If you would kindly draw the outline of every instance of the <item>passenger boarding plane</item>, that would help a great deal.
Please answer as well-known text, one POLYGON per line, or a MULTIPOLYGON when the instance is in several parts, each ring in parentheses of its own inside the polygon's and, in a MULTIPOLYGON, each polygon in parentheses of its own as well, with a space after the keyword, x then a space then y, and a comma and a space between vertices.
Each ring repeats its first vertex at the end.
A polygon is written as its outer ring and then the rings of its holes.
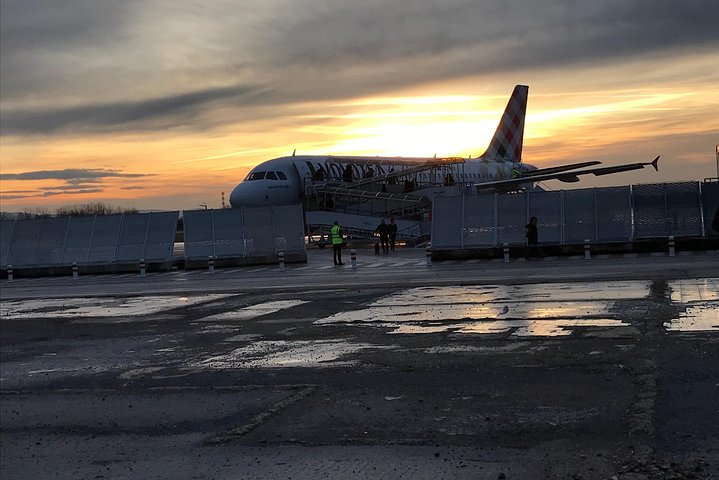
POLYGON ((479 191, 517 191, 544 180, 556 179, 565 182, 578 182, 580 175, 592 174, 598 176, 640 169, 650 165, 658 171, 659 155, 651 162, 626 164, 606 167, 592 167, 602 162, 590 161, 539 169, 522 161, 523 133, 529 86, 516 85, 487 150, 477 158, 452 157, 448 158, 425 157, 421 158, 394 157, 294 155, 268 160, 253 168, 242 182, 234 188, 230 196, 231 207, 285 205, 301 203, 304 195, 315 190, 307 187, 320 185, 324 192, 341 187, 345 193, 350 190, 357 192, 382 183, 382 192, 389 196, 393 192, 411 192, 418 195, 429 195, 448 185, 471 186, 479 191))

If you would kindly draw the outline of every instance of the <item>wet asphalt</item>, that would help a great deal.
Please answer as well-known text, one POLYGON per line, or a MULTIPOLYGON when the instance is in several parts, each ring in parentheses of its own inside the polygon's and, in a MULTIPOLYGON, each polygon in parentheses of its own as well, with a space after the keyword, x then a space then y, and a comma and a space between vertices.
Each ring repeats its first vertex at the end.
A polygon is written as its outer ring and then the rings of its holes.
POLYGON ((18 279, 0 284, 0 388, 0 466, 2 478, 204 478, 209 479, 420 478, 592 479, 719 478, 719 254, 709 251, 670 257, 664 255, 555 258, 533 261, 474 260, 426 263, 423 250, 402 250, 385 257, 359 250, 357 266, 333 267, 330 251, 310 250, 307 264, 187 271, 161 273, 18 279))

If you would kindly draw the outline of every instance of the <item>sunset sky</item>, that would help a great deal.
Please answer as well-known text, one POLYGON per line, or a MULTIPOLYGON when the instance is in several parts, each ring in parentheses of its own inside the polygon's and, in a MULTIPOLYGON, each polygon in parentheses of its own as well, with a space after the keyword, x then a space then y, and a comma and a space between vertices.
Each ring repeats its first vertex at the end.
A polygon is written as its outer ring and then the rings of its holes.
MULTIPOLYGON (((584 180, 570 188, 701 179, 716 176, 715 145, 719 142, 719 3, 715 0, 572 0, 441 0, 241 0, 0 0, 0 210, 19 211, 100 201, 110 205, 143 209, 193 209, 203 202, 215 208, 253 166, 267 159, 292 154, 358 154, 419 156, 479 155, 484 151, 515 83, 530 85, 523 160, 539 167, 595 159, 607 165, 649 161, 662 154, 659 173, 647 170, 584 180)), ((547 188, 560 189, 568 185, 548 181, 547 188)))

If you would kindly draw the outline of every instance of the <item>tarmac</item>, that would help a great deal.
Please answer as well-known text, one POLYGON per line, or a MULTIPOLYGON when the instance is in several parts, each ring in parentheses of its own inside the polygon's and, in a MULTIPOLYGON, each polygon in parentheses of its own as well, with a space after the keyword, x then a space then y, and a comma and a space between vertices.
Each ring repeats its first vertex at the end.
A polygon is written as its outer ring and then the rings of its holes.
POLYGON ((396 478, 429 479, 719 479, 719 252, 680 252, 671 258, 667 253, 521 259, 427 261, 424 249, 400 249, 385 256, 360 248, 353 266, 348 248, 343 253, 345 266, 333 266, 331 250, 311 248, 307 263, 162 272, 13 279, 0 282, 0 473, 3 478, 358 479, 396 478))

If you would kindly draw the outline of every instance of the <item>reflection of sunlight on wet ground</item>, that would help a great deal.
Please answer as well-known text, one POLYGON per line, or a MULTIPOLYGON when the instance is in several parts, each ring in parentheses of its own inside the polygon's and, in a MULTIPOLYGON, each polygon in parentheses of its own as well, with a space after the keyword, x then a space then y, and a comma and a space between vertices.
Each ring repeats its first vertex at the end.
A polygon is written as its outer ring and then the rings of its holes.
POLYGON ((229 296, 222 294, 210 294, 206 295, 182 296, 175 295, 169 296, 151 296, 120 298, 75 298, 3 301, 0 310, 0 314, 3 319, 17 319, 47 317, 62 318, 110 317, 143 316, 174 308, 193 305, 199 303, 223 298, 229 296))
POLYGON ((357 364, 356 360, 344 361, 339 358, 367 349, 392 349, 392 346, 379 346, 362 343, 353 343, 342 340, 316 340, 314 341, 258 341, 244 347, 236 349, 227 354, 212 357, 187 364, 191 368, 195 367, 217 369, 304 367, 334 367, 357 364))
POLYGON ((705 279, 688 279, 669 281, 670 297, 674 304, 686 305, 686 310, 677 318, 664 325, 669 331, 719 331, 719 278, 707 278, 705 279))
POLYGON ((272 313, 306 303, 306 301, 300 300, 284 300, 280 301, 272 301, 250 306, 244 307, 237 310, 233 310, 202 318, 201 321, 228 320, 245 320, 272 313))
POLYGON ((625 327, 630 325, 618 319, 608 318, 616 300, 645 299, 649 293, 650 281, 624 281, 618 282, 569 283, 513 286, 423 287, 400 292, 381 298, 362 310, 340 312, 317 321, 316 324, 371 324, 389 329, 391 334, 407 334, 452 332, 462 334, 510 334, 517 337, 548 336, 567 336, 578 328, 597 327, 625 327), (521 297, 521 302, 512 300, 521 297))
POLYGON ((552 301, 583 300, 604 300, 637 299, 648 297, 651 281, 616 281, 614 282, 597 282, 577 284, 568 283, 521 285, 452 286, 448 287, 425 287, 415 288, 402 293, 385 297, 374 302, 372 306, 410 305, 418 301, 425 303, 440 303, 444 304, 501 302, 519 298, 529 301, 543 300, 552 301))
POLYGON ((703 279, 685 279, 669 281, 668 283, 671 294, 671 301, 677 303, 685 303, 703 301, 719 300, 719 278, 705 278, 703 279))

